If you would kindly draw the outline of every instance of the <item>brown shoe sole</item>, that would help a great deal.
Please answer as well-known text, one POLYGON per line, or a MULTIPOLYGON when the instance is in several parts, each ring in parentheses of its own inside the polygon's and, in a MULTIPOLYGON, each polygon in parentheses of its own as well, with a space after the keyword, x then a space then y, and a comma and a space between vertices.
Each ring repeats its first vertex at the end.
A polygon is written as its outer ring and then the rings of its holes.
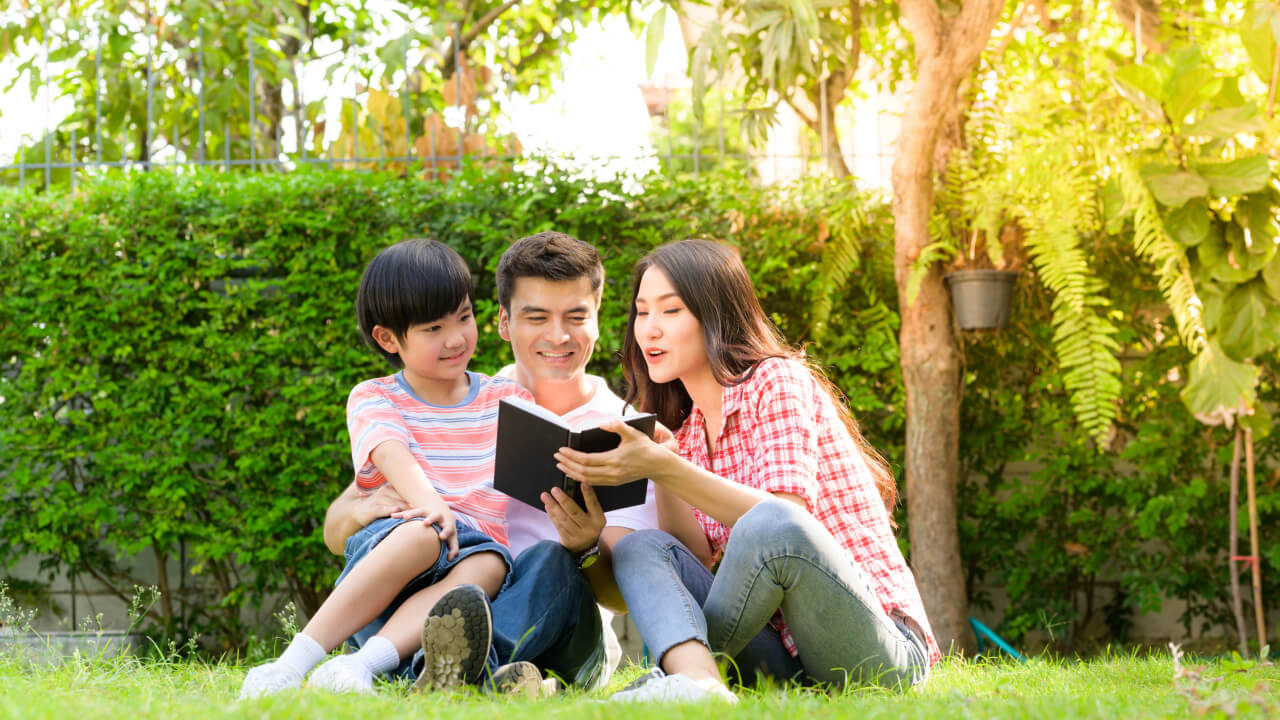
POLYGON ((492 637, 492 622, 486 596, 478 586, 464 585, 447 592, 433 607, 424 623, 422 633, 422 645, 424 652, 424 666, 412 689, 416 691, 453 689, 476 682, 483 673, 492 637))

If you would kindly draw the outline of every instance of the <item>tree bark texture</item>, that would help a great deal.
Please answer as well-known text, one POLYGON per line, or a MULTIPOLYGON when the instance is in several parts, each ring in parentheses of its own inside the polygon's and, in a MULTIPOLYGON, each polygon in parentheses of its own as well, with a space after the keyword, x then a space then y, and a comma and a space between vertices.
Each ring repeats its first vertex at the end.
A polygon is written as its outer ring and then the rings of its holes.
POLYGON ((958 16, 944 18, 933 0, 906 0, 901 3, 902 16, 915 42, 916 83, 904 112, 892 170, 895 225, 895 267, 901 317, 900 356, 906 394, 907 423, 905 456, 907 505, 910 530, 911 560, 931 625, 943 651, 972 653, 975 643, 968 621, 968 604, 959 546, 956 499, 959 471, 958 439, 962 377, 960 357, 952 330, 951 303, 939 266, 931 269, 913 303, 908 303, 905 290, 911 264, 930 241, 928 227, 934 196, 935 173, 934 156, 945 120, 956 105, 959 86, 975 69, 1004 3, 997 0, 966 0, 958 16))

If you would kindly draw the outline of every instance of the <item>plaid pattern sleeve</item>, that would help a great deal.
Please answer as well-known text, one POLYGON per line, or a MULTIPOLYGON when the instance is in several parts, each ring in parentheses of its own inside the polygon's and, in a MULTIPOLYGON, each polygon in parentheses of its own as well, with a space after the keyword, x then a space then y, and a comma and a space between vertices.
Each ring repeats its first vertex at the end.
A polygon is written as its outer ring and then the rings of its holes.
MULTIPOLYGON (((873 588, 886 614, 910 617, 921 628, 933 663, 941 657, 932 633, 912 574, 901 553, 869 462, 848 432, 830 396, 805 365, 799 361, 778 358, 762 361, 744 382, 725 388, 722 395, 723 426, 714 446, 714 457, 708 456, 705 441, 705 419, 696 406, 676 435, 682 457, 727 479, 773 493, 791 493, 804 498, 811 513, 843 547, 872 580, 873 588)), ((729 540, 730 529, 695 508, 697 516, 717 556, 729 540)), ((781 615, 773 620, 791 654, 799 654, 781 615)))

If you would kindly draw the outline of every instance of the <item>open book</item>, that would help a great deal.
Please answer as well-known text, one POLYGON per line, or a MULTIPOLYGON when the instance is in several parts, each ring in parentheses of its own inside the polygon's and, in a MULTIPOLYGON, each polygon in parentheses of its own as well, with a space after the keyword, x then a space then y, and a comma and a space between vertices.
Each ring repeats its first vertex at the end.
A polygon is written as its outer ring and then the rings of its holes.
MULTIPOLYGON (((531 402, 510 396, 500 401, 494 479, 494 488, 539 510, 545 509, 539 495, 558 486, 582 506, 584 504, 576 481, 567 477, 557 469, 554 454, 563 446, 587 452, 601 452, 616 448, 620 441, 619 435, 594 427, 575 431, 557 415, 531 402)), ((624 507, 642 504, 646 498, 648 479, 642 479, 617 486, 593 486, 602 508, 606 512, 624 507)), ((620 418, 630 425, 653 438, 656 419, 654 414, 632 414, 620 418)))

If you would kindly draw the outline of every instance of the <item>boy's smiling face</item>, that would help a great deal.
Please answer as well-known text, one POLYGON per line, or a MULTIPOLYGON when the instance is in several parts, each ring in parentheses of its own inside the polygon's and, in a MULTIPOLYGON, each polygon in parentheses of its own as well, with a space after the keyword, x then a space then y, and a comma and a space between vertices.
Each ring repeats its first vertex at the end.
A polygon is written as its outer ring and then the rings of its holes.
POLYGON ((373 336, 386 351, 397 353, 402 363, 405 379, 423 399, 440 404, 450 404, 476 347, 478 333, 471 301, 465 298, 457 310, 433 321, 411 326, 402 337, 397 337, 390 329, 375 325, 373 336))

